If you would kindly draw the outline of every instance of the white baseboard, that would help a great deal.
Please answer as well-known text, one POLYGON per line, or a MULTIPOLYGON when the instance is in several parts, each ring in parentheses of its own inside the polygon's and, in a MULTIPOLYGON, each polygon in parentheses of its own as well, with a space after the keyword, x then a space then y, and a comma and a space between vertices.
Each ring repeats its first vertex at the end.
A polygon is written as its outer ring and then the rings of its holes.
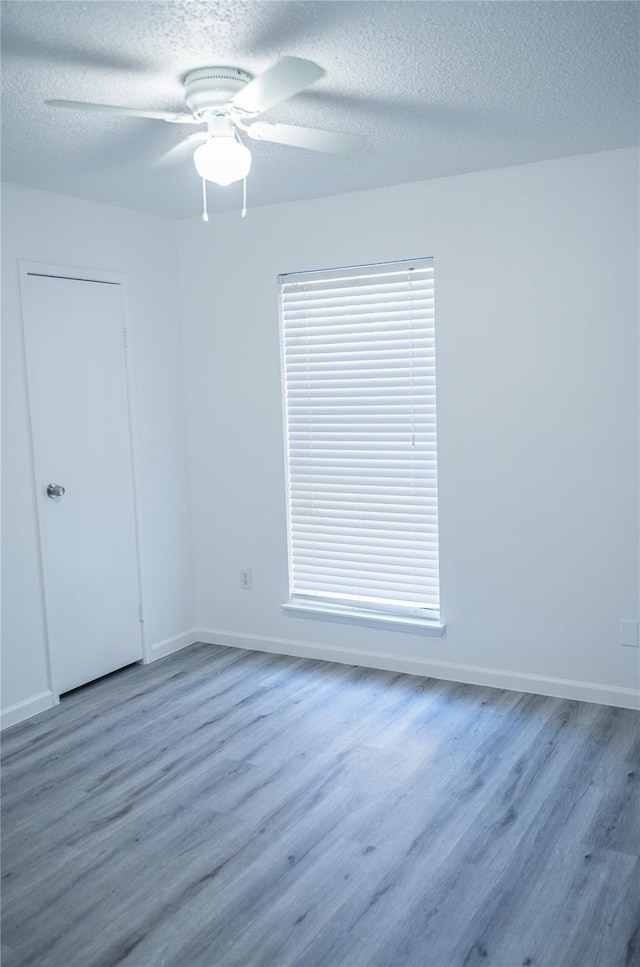
MULTIPOLYGON (((46 691, 33 696, 5 709, 0 712, 0 731, 54 706, 58 702, 51 691, 46 691)), ((151 657, 147 660, 152 662, 182 649, 200 640, 197 630, 193 629, 188 631, 160 641, 151 646, 150 651, 151 657)))
POLYGON ((640 693, 635 689, 569 680, 478 666, 472 666, 392 654, 351 650, 293 640, 256 635, 248 635, 208 628, 196 630, 194 641, 307 658, 318 659, 465 683, 472 684, 633 709, 640 709, 640 693))
MULTIPOLYGON (((640 693, 634 689, 520 673, 511 671, 374 652, 350 650, 289 639, 284 639, 204 628, 193 629, 156 643, 150 648, 152 662, 198 642, 335 662, 453 681, 576 700, 632 709, 640 709, 640 693)), ((54 706, 57 700, 51 691, 45 691, 6 708, 0 714, 0 730, 12 726, 54 706)))
POLYGON ((56 699, 51 691, 44 691, 22 701, 3 709, 0 715, 0 729, 4 729, 18 723, 52 707, 57 703, 56 699))
POLYGON ((178 651, 200 640, 197 629, 193 629, 160 641, 152 645, 149 650, 150 654, 149 662, 152 662, 178 651))

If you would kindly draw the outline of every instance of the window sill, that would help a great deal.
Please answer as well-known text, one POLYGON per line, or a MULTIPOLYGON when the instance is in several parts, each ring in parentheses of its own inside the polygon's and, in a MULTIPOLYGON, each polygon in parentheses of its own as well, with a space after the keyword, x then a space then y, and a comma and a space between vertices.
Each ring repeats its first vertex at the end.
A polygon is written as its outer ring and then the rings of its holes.
POLYGON ((430 636, 444 637, 447 625, 437 619, 427 619, 398 614, 389 614, 337 605, 325 605, 313 602, 297 602, 291 601, 281 604, 282 609, 297 616, 308 616, 317 618, 351 622, 358 624, 379 627, 396 628, 400 630, 416 632, 430 636))

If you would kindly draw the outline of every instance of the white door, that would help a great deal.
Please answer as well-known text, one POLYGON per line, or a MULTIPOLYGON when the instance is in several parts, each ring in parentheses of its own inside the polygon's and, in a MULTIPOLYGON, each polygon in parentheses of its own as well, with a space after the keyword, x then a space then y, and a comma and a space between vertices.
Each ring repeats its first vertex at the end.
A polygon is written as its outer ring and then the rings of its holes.
POLYGON ((22 277, 22 296, 38 510, 42 551, 45 603, 54 693, 59 694, 142 658, 132 460, 121 285, 26 273, 22 277), (64 495, 56 496, 55 487, 64 488, 64 495))

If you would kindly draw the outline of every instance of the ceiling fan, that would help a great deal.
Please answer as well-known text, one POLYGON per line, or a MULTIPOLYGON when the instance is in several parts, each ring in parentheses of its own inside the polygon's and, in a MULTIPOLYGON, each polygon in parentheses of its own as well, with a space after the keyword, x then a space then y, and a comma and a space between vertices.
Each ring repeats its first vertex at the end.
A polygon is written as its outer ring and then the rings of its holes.
POLYGON ((359 135, 257 120, 259 115, 300 92, 325 75, 325 70, 310 60, 285 56, 260 75, 254 77, 246 71, 237 68, 214 66, 190 71, 183 79, 185 102, 191 113, 170 113, 67 100, 46 100, 47 106, 111 113, 128 116, 154 119, 177 124, 206 125, 207 129, 190 135, 163 155, 157 163, 162 164, 185 159, 192 154, 197 172, 204 179, 224 186, 246 178, 251 165, 251 153, 241 139, 241 133, 256 141, 266 141, 338 155, 348 155, 362 146, 365 139, 359 135))

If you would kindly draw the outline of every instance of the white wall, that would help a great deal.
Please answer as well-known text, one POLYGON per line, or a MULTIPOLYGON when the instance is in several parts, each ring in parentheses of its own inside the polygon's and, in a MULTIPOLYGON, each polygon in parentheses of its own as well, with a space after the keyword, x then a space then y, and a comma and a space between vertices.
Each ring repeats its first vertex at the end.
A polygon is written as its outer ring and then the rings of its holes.
POLYGON ((197 620, 202 638, 303 654, 362 658, 363 662, 589 699, 633 704, 638 678, 638 651, 618 644, 620 618, 638 618, 638 153, 629 149, 253 210, 244 221, 236 213, 180 223, 178 231, 185 343, 197 620), (281 272, 416 257, 435 256, 442 598, 447 633, 444 639, 288 615, 279 608, 288 596, 276 276, 281 272), (239 568, 253 568, 253 591, 239 589, 239 568))
POLYGON ((192 219, 177 226, 161 219, 9 185, 3 191, 2 393, 3 709, 35 711, 48 690, 17 273, 18 258, 128 274, 133 318, 140 459, 142 555, 147 640, 158 655, 195 636, 210 640, 401 668, 469 680, 631 705, 638 680, 638 651, 618 645, 618 620, 638 616, 638 152, 630 149, 267 208, 213 217, 208 226, 192 219), (433 254, 436 270, 443 613, 448 625, 445 639, 287 615, 279 607, 288 595, 276 276, 281 272, 433 254), (178 316, 179 291, 183 319, 190 464, 185 461, 182 363, 178 316), (190 483, 195 574, 195 621, 188 528, 190 483), (254 590, 239 589, 239 568, 253 568, 254 590))
POLYGON ((2 416, 2 542, 3 546, 2 657, 2 707, 9 722, 36 708, 32 701, 49 690, 46 658, 28 416, 17 262, 22 259, 123 273, 128 276, 136 385, 135 406, 138 424, 141 550, 146 641, 152 647, 189 631, 193 624, 193 590, 189 536, 187 475, 185 453, 183 376, 178 311, 177 266, 175 223, 162 219, 11 185, 2 186, 2 416))

